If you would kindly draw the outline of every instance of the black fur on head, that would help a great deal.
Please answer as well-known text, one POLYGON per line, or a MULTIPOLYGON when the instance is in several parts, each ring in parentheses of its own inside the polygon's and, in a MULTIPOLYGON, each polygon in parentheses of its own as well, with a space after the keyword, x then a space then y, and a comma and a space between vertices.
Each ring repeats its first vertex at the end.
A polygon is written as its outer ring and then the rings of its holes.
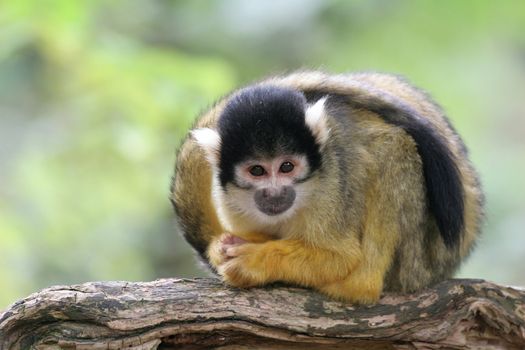
POLYGON ((305 122, 306 99, 302 93, 294 90, 268 85, 257 85, 243 89, 233 95, 225 107, 218 121, 218 129, 221 140, 219 167, 219 178, 222 186, 234 181, 234 166, 240 162, 253 158, 270 158, 284 154, 302 154, 307 157, 311 173, 321 166, 320 146, 316 142, 314 135, 305 122))

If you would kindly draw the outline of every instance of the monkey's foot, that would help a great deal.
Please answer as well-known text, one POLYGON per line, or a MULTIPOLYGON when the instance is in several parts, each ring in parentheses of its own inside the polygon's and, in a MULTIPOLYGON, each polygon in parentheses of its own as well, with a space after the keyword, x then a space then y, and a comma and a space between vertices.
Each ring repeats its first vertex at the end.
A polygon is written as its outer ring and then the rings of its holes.
POLYGON ((319 290, 323 293, 333 298, 344 301, 348 301, 363 304, 369 304, 377 302, 379 300, 383 285, 382 277, 375 278, 372 276, 360 275, 357 271, 343 280, 330 283, 320 287, 319 290))

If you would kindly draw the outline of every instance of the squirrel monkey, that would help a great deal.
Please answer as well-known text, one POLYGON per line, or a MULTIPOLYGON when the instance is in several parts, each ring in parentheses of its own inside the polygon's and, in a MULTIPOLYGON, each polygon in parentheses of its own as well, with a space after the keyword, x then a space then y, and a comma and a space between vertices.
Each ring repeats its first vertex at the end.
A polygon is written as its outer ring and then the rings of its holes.
POLYGON ((442 111, 427 95, 396 76, 373 73, 333 75, 312 71, 271 78, 233 92, 200 117, 179 151, 171 189, 171 199, 186 239, 209 265, 229 285, 240 287, 259 286, 278 281, 313 288, 333 298, 360 303, 374 303, 383 291, 411 292, 450 277, 469 253, 479 233, 483 214, 483 197, 477 175, 468 159, 466 148, 442 111))

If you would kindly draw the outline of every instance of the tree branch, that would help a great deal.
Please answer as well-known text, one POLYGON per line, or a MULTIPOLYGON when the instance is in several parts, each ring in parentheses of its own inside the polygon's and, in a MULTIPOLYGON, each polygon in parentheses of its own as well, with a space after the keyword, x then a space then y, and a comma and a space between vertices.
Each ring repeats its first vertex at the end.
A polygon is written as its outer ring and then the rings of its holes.
POLYGON ((42 290, 14 304, 0 315, 0 349, 158 349, 186 348, 199 349, 218 347, 225 349, 302 349, 315 348, 396 349, 441 348, 464 349, 477 346, 485 348, 498 347, 521 349, 525 347, 525 291, 502 286, 480 280, 449 280, 416 294, 406 295, 385 294, 377 305, 369 306, 357 306, 331 300, 313 291, 295 287, 275 286, 245 290, 226 287, 215 279, 165 279, 146 283, 114 282, 96 282, 70 286, 57 286, 42 290))

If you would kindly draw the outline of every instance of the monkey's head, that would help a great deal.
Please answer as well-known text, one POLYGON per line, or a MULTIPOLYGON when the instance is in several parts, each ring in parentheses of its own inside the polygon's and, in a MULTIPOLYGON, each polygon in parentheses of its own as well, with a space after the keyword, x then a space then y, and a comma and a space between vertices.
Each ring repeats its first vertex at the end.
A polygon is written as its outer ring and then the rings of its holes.
POLYGON ((324 98, 312 105, 308 105, 305 96, 299 91, 268 85, 256 85, 239 91, 228 100, 218 120, 217 129, 202 128, 194 130, 191 135, 205 151, 214 171, 215 181, 214 195, 219 195, 220 200, 229 210, 249 217, 263 223, 275 223, 290 217, 312 193, 308 184, 322 166, 322 150, 328 139, 329 132, 324 109, 324 98))

